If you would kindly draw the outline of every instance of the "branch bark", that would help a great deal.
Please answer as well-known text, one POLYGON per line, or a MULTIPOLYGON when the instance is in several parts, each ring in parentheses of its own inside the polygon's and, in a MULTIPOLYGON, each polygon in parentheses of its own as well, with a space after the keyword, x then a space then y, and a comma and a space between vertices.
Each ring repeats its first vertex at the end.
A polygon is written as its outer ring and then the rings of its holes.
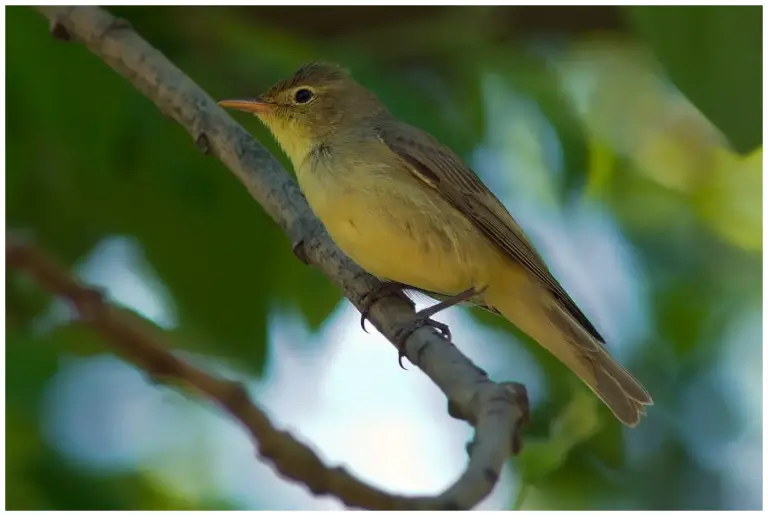
MULTIPOLYGON (((51 35, 66 41, 79 41, 130 82, 165 114, 183 126, 203 153, 216 155, 233 173, 289 237, 302 260, 319 268, 359 310, 363 299, 378 283, 341 252, 312 213, 296 184, 274 158, 187 76, 135 32, 128 23, 97 7, 56 6, 35 8, 50 20, 51 35)), ((520 429, 527 417, 527 396, 523 386, 516 383, 495 383, 455 347, 430 328, 419 328, 405 343, 407 357, 447 395, 449 414, 472 423, 476 430, 467 468, 457 481, 444 492, 436 496, 408 498, 384 493, 366 485, 340 469, 325 467, 312 452, 304 447, 307 468, 296 468, 283 458, 298 456, 295 439, 277 440, 253 430, 254 423, 275 431, 264 415, 250 403, 240 390, 216 380, 172 357, 174 376, 190 384, 219 403, 246 426, 260 443, 261 452, 284 474, 307 485, 313 492, 333 494, 348 505, 372 509, 470 509, 490 493, 507 458, 520 449, 520 429), (276 443, 285 450, 264 454, 265 442, 276 443)), ((415 315, 412 306, 398 297, 388 297, 374 304, 369 317, 375 327, 392 342, 396 330, 415 315)), ((157 356, 157 349, 127 337, 119 348, 125 355, 157 356)), ((154 367, 152 361, 140 363, 154 367)))

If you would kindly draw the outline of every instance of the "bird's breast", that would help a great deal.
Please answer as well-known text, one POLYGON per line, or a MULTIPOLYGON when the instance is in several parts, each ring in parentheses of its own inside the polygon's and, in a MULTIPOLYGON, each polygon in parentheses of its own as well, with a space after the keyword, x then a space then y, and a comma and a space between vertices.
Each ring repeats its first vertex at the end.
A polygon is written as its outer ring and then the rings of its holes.
POLYGON ((300 185, 312 209, 324 224, 333 240, 352 259, 370 273, 380 278, 403 283, 438 293, 455 294, 473 286, 485 286, 491 270, 491 263, 498 255, 494 248, 465 217, 427 185, 415 178, 400 163, 368 165, 352 162, 342 162, 299 172, 300 185))

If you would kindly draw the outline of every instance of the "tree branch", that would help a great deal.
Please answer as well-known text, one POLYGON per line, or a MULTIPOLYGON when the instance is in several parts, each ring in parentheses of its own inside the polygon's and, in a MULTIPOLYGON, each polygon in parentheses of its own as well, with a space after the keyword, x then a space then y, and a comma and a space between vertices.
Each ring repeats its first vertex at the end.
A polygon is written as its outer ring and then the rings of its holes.
POLYGON ((252 436, 262 457, 274 464, 278 471, 287 477, 304 483, 315 494, 333 494, 349 506, 393 510, 432 506, 431 500, 390 495, 361 482, 343 468, 328 468, 311 449, 286 432, 277 431, 264 412, 252 402, 245 387, 240 383, 216 378, 176 357, 161 344, 163 337, 162 331, 133 312, 118 307, 106 301, 98 290, 85 286, 69 271, 37 247, 10 236, 6 244, 6 262, 8 267, 22 270, 48 292, 66 299, 74 308, 80 320, 102 335, 116 352, 146 371, 154 379, 167 383, 174 381, 191 388, 220 406, 241 423, 252 436))
MULTIPOLYGON (((332 241, 313 214, 295 183, 274 158, 188 77, 131 29, 130 24, 97 7, 57 7, 36 7, 51 21, 51 33, 59 39, 80 41, 107 64, 127 79, 165 114, 186 128, 200 151, 216 155, 245 186, 253 197, 289 236, 299 257, 322 271, 359 310, 363 297, 380 283, 344 255, 332 241)), ((515 383, 494 383, 453 345, 429 328, 420 328, 407 339, 405 347, 409 360, 423 370, 448 398, 449 413, 472 424, 476 430, 467 468, 458 480, 440 495, 428 498, 406 498, 384 494, 357 481, 352 491, 341 490, 343 470, 324 468, 324 492, 335 495, 347 504, 368 508, 472 508, 490 493, 507 458, 520 449, 520 428, 527 417, 527 397, 523 386, 515 383)), ((395 330, 414 316, 413 307, 402 299, 388 297, 374 304, 369 315, 374 326, 392 342, 395 330)), ((231 400, 232 385, 224 389, 209 378, 203 383, 213 390, 203 391, 217 400, 250 429, 249 423, 222 400, 231 400)), ((182 379, 202 381, 204 374, 184 364, 173 366, 187 375, 182 379)), ((314 492, 318 481, 303 475, 287 476, 305 483, 314 492)), ((281 462, 282 453, 270 458, 284 474, 292 469, 281 462)), ((135 350, 142 349, 135 340, 127 340, 135 350)), ((315 455, 313 461, 322 467, 315 455)))

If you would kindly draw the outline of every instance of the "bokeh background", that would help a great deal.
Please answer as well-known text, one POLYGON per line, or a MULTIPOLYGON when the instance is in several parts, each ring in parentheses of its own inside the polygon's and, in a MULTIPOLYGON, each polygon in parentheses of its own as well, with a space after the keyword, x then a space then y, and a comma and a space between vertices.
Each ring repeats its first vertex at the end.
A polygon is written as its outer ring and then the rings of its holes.
MULTIPOLYGON (((565 7, 126 7, 113 9, 217 99, 256 94, 312 58, 341 62, 378 94, 396 115, 430 132, 461 154, 495 191, 528 232, 559 279, 603 333, 615 355, 651 390, 656 403, 638 429, 626 430, 561 365, 499 318, 457 307, 437 317, 451 325, 458 346, 497 380, 519 380, 528 386, 533 410, 523 455, 509 461, 497 489, 481 506, 490 509, 759 509, 762 505, 761 205, 762 193, 762 16, 761 7, 565 7)), ((288 240, 221 163, 198 152, 186 133, 82 46, 52 40, 44 18, 27 7, 6 9, 6 229, 25 231, 87 281, 166 330, 170 341, 185 357, 222 376, 243 380, 275 422, 310 444, 331 464, 343 464, 373 484, 402 493, 433 493, 449 485, 462 471, 471 428, 447 415, 443 397, 418 369, 399 370, 394 349, 379 335, 361 331, 356 310, 318 272, 294 260, 288 240)), ((71 310, 16 273, 8 272, 6 294, 6 504, 12 509, 327 509, 341 506, 282 480, 257 459, 244 431, 212 406, 182 392, 153 384, 142 372, 111 354, 106 344, 71 321, 71 310)), ((288 166, 272 139, 253 117, 234 116, 288 166)))

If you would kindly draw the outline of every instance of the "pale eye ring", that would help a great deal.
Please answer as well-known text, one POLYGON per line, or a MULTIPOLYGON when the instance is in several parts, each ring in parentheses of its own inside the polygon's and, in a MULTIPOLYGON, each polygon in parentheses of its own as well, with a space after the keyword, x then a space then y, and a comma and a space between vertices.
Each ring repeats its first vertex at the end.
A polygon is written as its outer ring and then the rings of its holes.
POLYGON ((313 97, 313 93, 310 89, 303 88, 296 91, 294 95, 294 99, 297 104, 304 104, 310 101, 313 97))

